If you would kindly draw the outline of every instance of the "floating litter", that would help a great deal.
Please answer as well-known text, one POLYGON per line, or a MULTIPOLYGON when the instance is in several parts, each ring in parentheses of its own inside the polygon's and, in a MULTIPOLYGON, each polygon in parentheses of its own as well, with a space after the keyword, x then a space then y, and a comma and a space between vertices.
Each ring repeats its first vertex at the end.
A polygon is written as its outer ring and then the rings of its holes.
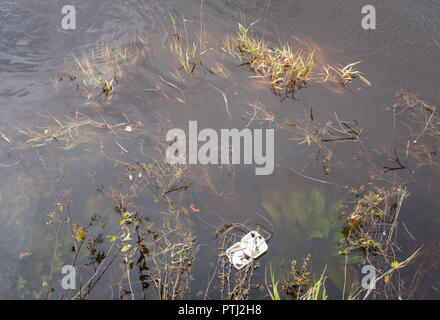
POLYGON ((241 242, 237 242, 226 251, 226 253, 230 261, 238 270, 240 269, 252 261, 252 257, 248 254, 247 249, 243 243, 241 242))
POLYGON ((249 264, 252 260, 257 258, 267 251, 268 247, 266 243, 264 238, 256 231, 251 231, 242 238, 241 241, 236 243, 227 250, 226 253, 230 261, 238 270, 249 264))

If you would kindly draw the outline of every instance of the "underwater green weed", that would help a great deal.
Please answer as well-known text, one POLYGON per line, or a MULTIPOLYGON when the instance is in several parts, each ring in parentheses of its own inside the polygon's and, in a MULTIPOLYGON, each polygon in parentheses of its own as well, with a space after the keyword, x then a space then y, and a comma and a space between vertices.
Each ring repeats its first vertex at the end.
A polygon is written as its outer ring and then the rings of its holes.
POLYGON ((311 69, 313 64, 313 50, 308 49, 309 52, 304 53, 303 50, 294 51, 289 45, 285 45, 281 48, 269 48, 265 41, 250 35, 249 27, 245 27, 239 23, 238 26, 239 30, 238 35, 234 38, 226 38, 223 49, 227 53, 238 58, 244 64, 249 64, 254 71, 260 73, 263 78, 267 77, 271 79, 272 91, 279 96, 284 88, 286 96, 293 96, 294 92, 301 88, 305 87, 310 78, 311 69))

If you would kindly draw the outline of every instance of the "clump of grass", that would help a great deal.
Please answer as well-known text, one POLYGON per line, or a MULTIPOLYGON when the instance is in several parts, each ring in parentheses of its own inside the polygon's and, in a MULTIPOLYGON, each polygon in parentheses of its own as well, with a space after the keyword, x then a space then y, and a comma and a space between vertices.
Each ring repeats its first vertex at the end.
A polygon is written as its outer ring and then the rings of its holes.
POLYGON ((286 89, 286 94, 293 92, 298 89, 306 87, 308 80, 309 82, 311 69, 313 62, 313 51, 307 54, 303 54, 302 51, 293 52, 291 47, 286 46, 281 49, 277 48, 273 51, 270 51, 270 57, 272 60, 271 64, 273 69, 272 72, 272 88, 277 94, 284 86, 286 89))
POLYGON ((327 296, 325 286, 325 282, 326 278, 325 274, 326 268, 324 268, 324 270, 320 277, 316 282, 315 280, 313 286, 311 286, 307 292, 302 298, 304 300, 326 300, 327 296))
POLYGON ((183 23, 184 33, 180 32, 178 25, 177 18, 170 14, 170 18, 172 23, 174 35, 173 36, 173 41, 170 42, 169 47, 170 51, 176 55, 181 69, 185 70, 189 75, 193 74, 200 59, 201 52, 198 44, 194 42, 190 45, 186 25, 186 21, 187 20, 183 19, 183 23), (184 41, 184 43, 181 42, 184 41))
POLYGON ((110 104, 113 96, 114 90, 120 79, 125 79, 125 73, 124 66, 129 68, 136 64, 140 57, 145 57, 149 49, 145 41, 137 35, 135 35, 132 43, 123 47, 110 48, 109 45, 98 44, 91 51, 88 57, 84 56, 79 58, 73 53, 74 64, 69 73, 69 79, 83 95, 87 100, 86 105, 97 105, 110 104))
POLYGON ((265 124, 269 127, 276 125, 275 117, 274 113, 268 111, 266 106, 261 103, 261 102, 258 101, 254 103, 247 103, 250 108, 243 116, 245 116, 243 117, 250 120, 246 126, 247 127, 254 121, 255 121, 260 125, 265 124))
MULTIPOLYGON (((293 97, 295 92, 302 88, 306 87, 311 80, 316 80, 321 83, 332 83, 336 85, 340 88, 344 88, 355 79, 359 79, 368 86, 372 85, 365 77, 363 73, 355 68, 361 61, 351 63, 343 67, 338 67, 330 65, 320 65, 324 71, 320 76, 316 77, 312 76, 312 69, 314 66, 314 50, 306 43, 297 38, 300 45, 300 49, 295 49, 287 44, 281 47, 270 48, 265 41, 254 36, 250 31, 250 27, 245 27, 239 23, 239 31, 237 36, 233 37, 228 37, 224 42, 223 51, 239 59, 244 64, 249 64, 252 70, 260 74, 257 78, 269 78, 273 92, 277 95, 285 97, 293 97)), ((335 92, 342 92, 340 89, 335 92)))
POLYGON ((237 36, 233 38, 227 38, 223 48, 225 52, 239 58, 243 64, 249 64, 252 70, 261 74, 263 78, 270 78, 273 92, 280 96, 284 90, 284 96, 292 96, 298 90, 306 86, 310 78, 311 69, 313 64, 313 49, 306 52, 302 50, 294 51, 293 48, 286 44, 281 48, 269 48, 265 41, 250 35, 249 28, 245 28, 243 25, 239 24, 239 32, 237 36))
POLYGON ((247 63, 251 64, 252 68, 257 71, 261 71, 269 66, 267 64, 268 60, 268 49, 266 44, 263 40, 259 40, 248 36, 248 28, 244 28, 240 23, 238 36, 236 39, 236 44, 238 51, 236 54, 241 60, 247 63))

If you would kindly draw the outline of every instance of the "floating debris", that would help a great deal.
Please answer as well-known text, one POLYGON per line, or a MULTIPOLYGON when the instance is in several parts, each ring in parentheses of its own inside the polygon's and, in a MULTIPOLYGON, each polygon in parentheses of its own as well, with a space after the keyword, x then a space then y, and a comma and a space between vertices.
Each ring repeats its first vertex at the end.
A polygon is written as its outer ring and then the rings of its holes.
POLYGON ((242 238, 241 241, 245 246, 249 249, 251 257, 254 259, 256 259, 260 256, 267 251, 268 247, 267 243, 266 243, 264 238, 256 231, 251 231, 242 238))
POLYGON ((226 251, 226 253, 230 261, 234 266, 236 268, 239 270, 252 261, 252 257, 246 253, 247 249, 247 247, 241 242, 237 242, 231 247, 226 251))

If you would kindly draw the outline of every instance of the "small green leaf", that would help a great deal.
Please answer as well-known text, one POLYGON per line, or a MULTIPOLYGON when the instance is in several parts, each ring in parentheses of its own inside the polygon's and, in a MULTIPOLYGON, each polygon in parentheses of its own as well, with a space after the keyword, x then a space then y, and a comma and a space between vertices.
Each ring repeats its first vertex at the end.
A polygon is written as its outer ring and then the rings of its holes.
POLYGON ((246 30, 240 23, 238 24, 240 33, 243 35, 246 33, 246 30))

